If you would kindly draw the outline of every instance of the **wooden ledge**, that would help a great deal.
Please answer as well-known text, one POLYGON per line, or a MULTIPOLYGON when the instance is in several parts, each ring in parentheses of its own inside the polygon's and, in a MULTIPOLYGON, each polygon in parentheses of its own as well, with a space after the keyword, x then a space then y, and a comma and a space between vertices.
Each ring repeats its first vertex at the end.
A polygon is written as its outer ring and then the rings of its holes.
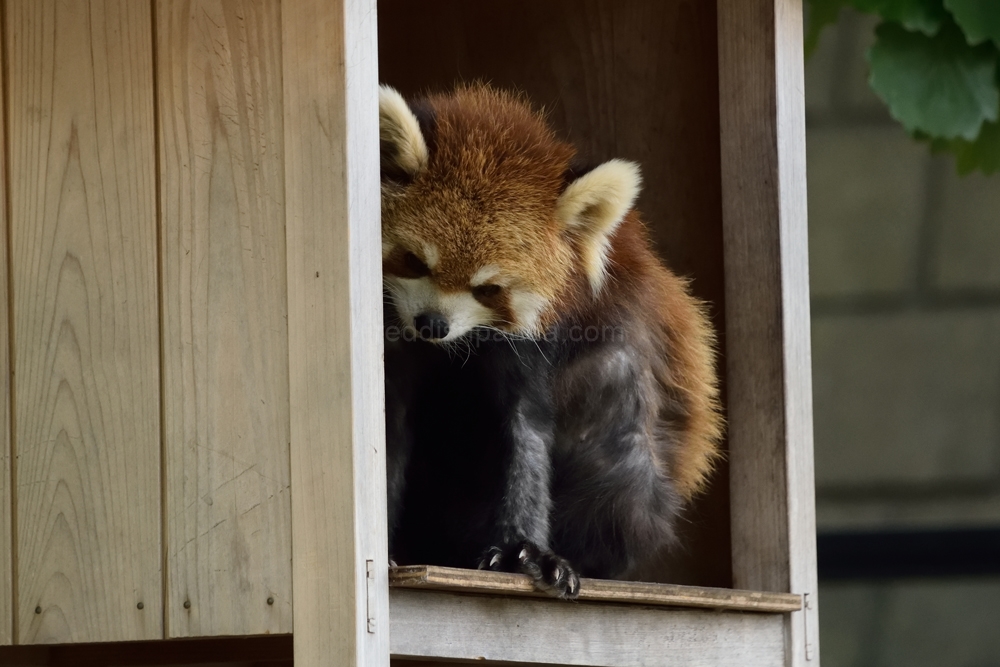
MULTIPOLYGON (((719 610, 776 613, 789 613, 802 609, 801 595, 794 594, 697 587, 666 584, 588 579, 582 579, 578 602, 608 602, 677 607, 688 607, 719 610)), ((432 566, 415 565, 390 568, 389 581, 391 587, 525 597, 550 597, 535 589, 528 575, 432 566)))

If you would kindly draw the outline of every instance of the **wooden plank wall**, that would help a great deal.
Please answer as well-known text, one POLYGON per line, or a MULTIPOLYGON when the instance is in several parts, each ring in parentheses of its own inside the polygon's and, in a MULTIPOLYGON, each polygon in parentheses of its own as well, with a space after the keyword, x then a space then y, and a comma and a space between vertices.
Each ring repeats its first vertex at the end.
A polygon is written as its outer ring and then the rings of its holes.
POLYGON ((291 554, 288 378, 280 6, 271 0, 158 0, 156 20, 162 234, 165 505, 167 570, 167 637, 183 637, 291 632, 291 554))
MULTIPOLYGON (((0 646, 12 643, 14 635, 13 590, 14 565, 12 540, 13 534, 12 516, 13 490, 11 475, 12 450, 10 401, 9 330, 9 301, 8 280, 9 274, 7 232, 7 185, 6 160, 0 156, 0 646)), ((0 151, 6 152, 4 104, 0 103, 0 151)), ((2 90, 6 73, 6 60, 4 50, 0 47, 0 90, 2 90)), ((4 28, 0 22, 0 33, 4 28)), ((0 44, 4 43, 0 36, 0 44)))
POLYGON ((719 49, 722 131, 723 198, 729 361, 730 451, 733 499, 732 513, 734 585, 741 588, 797 593, 806 596, 806 608, 788 617, 789 650, 786 664, 790 667, 819 665, 813 470, 813 451, 804 112, 801 3, 796 0, 724 0, 719 3, 719 49))
POLYGON ((385 666, 389 657, 388 599, 384 453, 378 449, 385 440, 381 327, 381 253, 376 20, 375 0, 285 0, 282 4, 288 266, 288 316, 291 435, 293 570, 295 609, 295 664, 299 667, 327 665, 385 666))
POLYGON ((15 399, 14 404, 17 494, 18 642, 134 640, 161 636, 160 461, 159 348, 157 296, 156 185, 151 14, 149 4, 122 0, 65 3, 54 0, 10 0, 6 6, 10 196, 15 399))
POLYGON ((7 317, 6 278, 11 274, 11 344, 0 338, 0 377, 4 382, 0 473, 0 643, 95 642, 179 637, 289 633, 292 626, 289 361, 286 304, 284 131, 281 5, 269 0, 87 0, 8 0, 3 4, 7 137, 4 160, 11 191, 0 193, 0 213, 10 211, 10 239, 0 257, 0 320, 7 317), (12 429, 7 426, 7 349, 14 365, 12 429))

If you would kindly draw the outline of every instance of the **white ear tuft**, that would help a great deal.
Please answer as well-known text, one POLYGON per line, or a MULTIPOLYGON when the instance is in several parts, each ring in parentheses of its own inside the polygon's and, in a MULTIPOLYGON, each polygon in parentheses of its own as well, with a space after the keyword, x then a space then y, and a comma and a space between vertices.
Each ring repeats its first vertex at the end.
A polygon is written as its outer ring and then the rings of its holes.
POLYGON ((607 271, 606 267, 611 235, 633 206, 641 186, 641 175, 637 164, 624 160, 614 159, 604 163, 570 183, 557 202, 557 215, 568 231, 580 240, 585 269, 593 291, 596 295, 603 286, 607 271))
POLYGON ((416 117, 404 99, 394 88, 382 84, 379 91, 379 120, 382 167, 384 171, 402 173, 413 177, 426 167, 428 160, 428 149, 416 117))

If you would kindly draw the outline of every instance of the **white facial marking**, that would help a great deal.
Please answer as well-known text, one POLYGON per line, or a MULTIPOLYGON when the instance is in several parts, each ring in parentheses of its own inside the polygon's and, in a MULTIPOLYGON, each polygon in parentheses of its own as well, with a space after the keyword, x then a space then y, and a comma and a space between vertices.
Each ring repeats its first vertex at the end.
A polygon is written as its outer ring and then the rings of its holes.
POLYGON ((492 265, 485 265, 475 273, 470 280, 470 285, 475 287, 485 284, 498 275, 500 271, 499 267, 492 265))
POLYGON ((510 305, 514 315, 516 324, 519 329, 527 333, 537 333, 538 321, 541 314, 547 305, 547 301, 541 296, 533 292, 525 290, 513 289, 510 294, 510 305))
POLYGON ((420 314, 433 312, 438 313, 448 320, 449 332, 442 342, 455 340, 477 326, 491 324, 494 319, 494 312, 481 304, 468 292, 450 293, 443 293, 429 277, 414 279, 387 277, 386 282, 393 296, 396 309, 405 326, 414 331, 414 320, 420 314))
POLYGON ((458 292, 460 293, 442 294, 439 302, 441 307, 440 312, 449 319, 449 335, 443 340, 447 342, 458 338, 477 326, 486 325, 492 323, 494 319, 494 314, 492 310, 484 306, 468 292, 458 292))
POLYGON ((424 255, 424 261, 428 268, 435 269, 440 260, 440 254, 436 246, 426 242, 422 244, 422 248, 424 255))

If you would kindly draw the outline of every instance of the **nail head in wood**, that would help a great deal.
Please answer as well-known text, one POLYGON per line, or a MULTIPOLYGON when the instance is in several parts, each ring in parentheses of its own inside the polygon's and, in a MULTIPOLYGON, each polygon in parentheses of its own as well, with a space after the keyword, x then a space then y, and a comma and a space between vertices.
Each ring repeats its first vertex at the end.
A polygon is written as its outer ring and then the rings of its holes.
POLYGON ((143 610, 144 608, 144 603, 140 601, 141 602, 138 602, 136 606, 138 610, 143 610))
POLYGON ((189 609, 191 608, 191 604, 190 600, 185 600, 183 603, 183 608, 185 609, 189 609))
POLYGON ((267 605, 271 606, 272 605, 274 604, 274 598, 272 597, 268 597, 266 601, 267 605))
POLYGON ((35 610, 35 614, 40 614, 42 613, 42 609, 41 606, 36 606, 35 610))

